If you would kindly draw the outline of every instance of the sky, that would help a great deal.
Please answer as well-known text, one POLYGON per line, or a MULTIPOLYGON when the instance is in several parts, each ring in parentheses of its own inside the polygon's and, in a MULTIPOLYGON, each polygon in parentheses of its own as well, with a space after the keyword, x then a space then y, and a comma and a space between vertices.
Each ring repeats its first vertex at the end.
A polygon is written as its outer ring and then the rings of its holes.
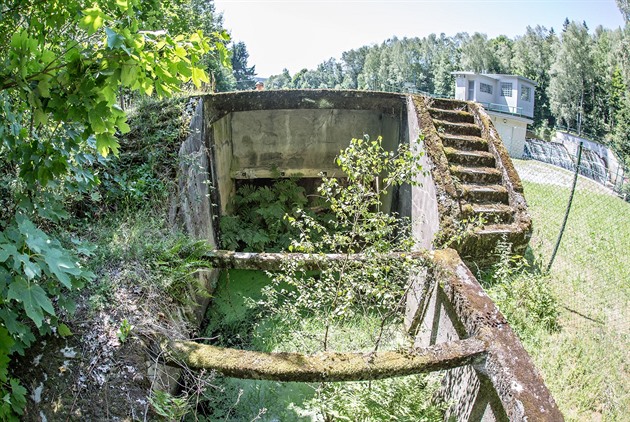
POLYGON ((624 26, 623 19, 614 0, 377 0, 214 0, 216 11, 223 13, 223 26, 231 33, 233 42, 245 42, 249 56, 248 65, 255 65, 257 75, 262 78, 281 73, 285 67, 293 74, 304 68, 313 69, 320 63, 332 57, 340 60, 342 52, 366 45, 378 44, 392 37, 423 37, 433 33, 451 36, 459 32, 481 32, 491 37, 505 35, 511 38, 524 34, 527 26, 540 25, 560 31, 565 18, 579 22, 585 21, 591 30, 599 25, 612 29, 624 26))

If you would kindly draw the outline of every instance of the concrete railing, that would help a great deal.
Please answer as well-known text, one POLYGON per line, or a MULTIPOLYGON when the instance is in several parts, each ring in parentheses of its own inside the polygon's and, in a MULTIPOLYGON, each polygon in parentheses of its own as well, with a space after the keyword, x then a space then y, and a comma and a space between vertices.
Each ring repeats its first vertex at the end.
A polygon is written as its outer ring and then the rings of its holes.
POLYGON ((427 274, 416 281, 418 286, 408 298, 406 323, 416 340, 416 346, 422 347, 472 338, 476 338, 486 343, 485 355, 475 363, 446 371, 439 394, 444 401, 451 403, 444 420, 467 421, 563 421, 563 417, 534 364, 504 317, 454 250, 447 249, 434 252, 434 266, 429 268, 427 274))
MULTIPOLYGON (((417 139, 427 113, 417 113, 420 97, 380 93, 321 91, 277 91, 225 94, 203 97, 191 126, 191 134, 180 150, 179 192, 173 207, 172 218, 184 225, 193 237, 205 239, 213 246, 218 244, 218 218, 226 212, 226 206, 235 188, 235 174, 244 172, 248 175, 277 163, 280 170, 300 170, 297 161, 308 147, 324 158, 340 145, 335 143, 322 149, 319 144, 331 143, 330 134, 343 138, 334 142, 349 142, 349 133, 366 129, 342 126, 369 124, 377 131, 391 134, 393 145, 417 139), (281 136, 295 140, 300 149, 304 138, 300 134, 302 130, 321 135, 309 138, 303 150, 289 151, 274 141, 281 136), (265 142, 277 149, 272 154, 265 150, 265 142), (277 130, 271 131, 265 126, 278 121, 277 130), (235 155, 242 146, 242 156, 235 155)), ((563 420, 561 415, 531 360, 499 311, 453 250, 434 251, 433 265, 417 277, 414 294, 409 296, 406 316, 407 326, 416 339, 417 346, 424 348, 446 342, 477 339, 485 345, 483 354, 471 364, 447 370, 441 396, 452 404, 446 415, 449 420, 475 421, 486 420, 563 420)), ((444 185, 444 178, 450 178, 447 166, 443 172, 425 172, 421 187, 404 187, 396 196, 389 199, 389 207, 411 218, 414 225, 414 235, 422 246, 429 248, 441 223, 439 216, 458 207, 454 199, 445 207, 437 198, 455 194, 452 181, 444 185)), ((205 284, 212 285, 218 270, 203 274, 205 284)), ((498 136, 490 125, 483 128, 491 140, 498 136)), ((520 194, 520 186, 512 186, 512 190, 520 194)), ((433 139, 437 134, 423 133, 433 139)), ((427 167, 436 163, 428 160, 427 167)))

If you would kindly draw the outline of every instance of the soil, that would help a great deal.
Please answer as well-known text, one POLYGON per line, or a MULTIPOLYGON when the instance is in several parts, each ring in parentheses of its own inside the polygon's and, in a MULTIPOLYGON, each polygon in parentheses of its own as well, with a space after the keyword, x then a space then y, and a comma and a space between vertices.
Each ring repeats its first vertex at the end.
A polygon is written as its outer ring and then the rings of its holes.
POLYGON ((155 379, 151 375, 154 365, 143 340, 150 333, 167 331, 186 334, 187 327, 178 326, 166 315, 175 315, 173 301, 146 286, 140 287, 137 281, 142 272, 141 264, 110 268, 106 274, 101 274, 95 283, 82 290, 77 300, 77 312, 66 322, 74 334, 69 337, 49 336, 29 349, 26 356, 16 359, 14 373, 28 390, 29 396, 23 421, 112 421, 155 420, 156 416, 152 411, 148 396, 155 379), (117 334, 125 319, 133 326, 128 337, 122 341, 117 334))

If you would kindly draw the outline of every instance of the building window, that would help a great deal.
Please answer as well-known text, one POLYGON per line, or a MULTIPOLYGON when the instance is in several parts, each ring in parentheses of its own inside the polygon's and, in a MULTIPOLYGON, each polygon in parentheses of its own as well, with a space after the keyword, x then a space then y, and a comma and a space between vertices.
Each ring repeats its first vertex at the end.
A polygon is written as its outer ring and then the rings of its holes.
POLYGON ((521 85, 521 100, 528 101, 528 103, 531 99, 531 88, 523 85, 521 85))
POLYGON ((501 83, 501 96, 504 97, 511 97, 512 95, 512 83, 501 83))
POLYGON ((493 89, 492 85, 487 84, 483 83, 480 83, 480 91, 484 93, 493 94, 493 89))

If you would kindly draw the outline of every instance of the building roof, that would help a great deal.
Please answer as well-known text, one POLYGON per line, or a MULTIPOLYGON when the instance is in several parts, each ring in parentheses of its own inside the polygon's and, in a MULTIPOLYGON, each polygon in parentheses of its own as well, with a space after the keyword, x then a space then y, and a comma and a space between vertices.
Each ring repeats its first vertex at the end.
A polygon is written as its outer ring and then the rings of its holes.
POLYGON ((536 82, 528 78, 519 75, 503 74, 494 74, 480 73, 468 71, 455 71, 450 74, 457 75, 479 75, 493 79, 498 80, 508 78, 515 78, 532 84, 535 86, 539 85, 536 82))

